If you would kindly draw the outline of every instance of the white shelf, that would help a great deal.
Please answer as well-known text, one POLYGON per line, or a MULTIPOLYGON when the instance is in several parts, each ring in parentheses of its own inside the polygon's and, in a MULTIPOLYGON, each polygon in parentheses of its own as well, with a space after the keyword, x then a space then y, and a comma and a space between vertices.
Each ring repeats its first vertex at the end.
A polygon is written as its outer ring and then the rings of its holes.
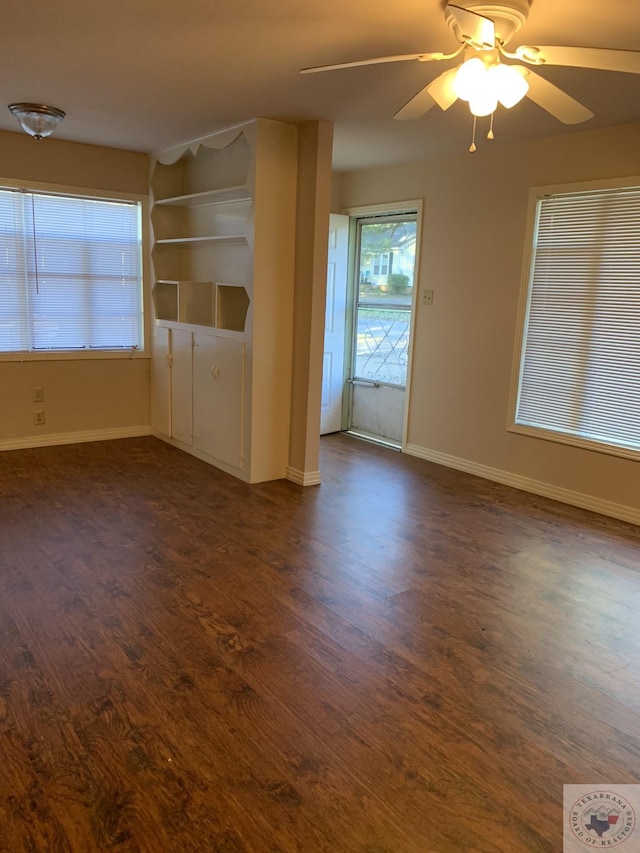
POLYGON ((182 283, 191 285, 195 284, 199 284, 210 285, 212 282, 202 281, 200 282, 195 280, 173 279, 157 279, 156 284, 168 285, 172 285, 177 286, 182 283))
POLYGON ((243 235, 212 235, 208 236, 160 239, 156 240, 156 245, 171 245, 207 243, 212 243, 220 245, 238 245, 247 244, 247 238, 243 235))
POLYGON ((207 190, 207 191, 159 199, 154 200, 156 205, 164 205, 188 207, 193 207, 217 204, 227 204, 232 202, 245 201, 250 201, 251 198, 245 185, 241 185, 226 188, 207 190))

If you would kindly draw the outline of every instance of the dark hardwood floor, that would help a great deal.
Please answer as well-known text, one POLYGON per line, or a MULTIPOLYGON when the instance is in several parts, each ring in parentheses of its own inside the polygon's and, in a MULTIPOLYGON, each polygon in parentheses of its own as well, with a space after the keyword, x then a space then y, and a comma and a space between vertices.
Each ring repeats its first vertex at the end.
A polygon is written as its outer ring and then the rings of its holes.
POLYGON ((0 453, 0 849, 1 853, 121 851, 224 853, 525 853, 562 850, 562 784, 640 783, 640 530, 340 435, 323 438, 321 486, 303 489, 285 481, 250 487, 152 438, 0 453))

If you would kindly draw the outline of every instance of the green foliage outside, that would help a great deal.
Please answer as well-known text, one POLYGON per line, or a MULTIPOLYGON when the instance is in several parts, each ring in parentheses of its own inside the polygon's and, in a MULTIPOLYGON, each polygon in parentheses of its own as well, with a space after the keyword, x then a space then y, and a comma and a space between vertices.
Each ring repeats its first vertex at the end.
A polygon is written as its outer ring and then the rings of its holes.
POLYGON ((406 294, 408 290, 409 280, 409 276, 402 274, 389 274, 387 277, 387 291, 393 294, 406 294))
POLYGON ((363 224, 361 238, 361 260, 363 264, 367 264, 373 256, 391 251, 402 243, 406 238, 415 234, 415 222, 409 221, 399 222, 371 223, 363 224))

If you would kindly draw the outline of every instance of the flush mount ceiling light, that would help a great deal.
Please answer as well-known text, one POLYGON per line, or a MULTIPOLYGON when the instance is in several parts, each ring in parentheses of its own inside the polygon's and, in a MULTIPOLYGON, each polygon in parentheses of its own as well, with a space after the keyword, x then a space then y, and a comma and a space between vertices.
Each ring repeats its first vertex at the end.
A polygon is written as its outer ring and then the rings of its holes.
POLYGON ((38 140, 50 136, 60 122, 65 116, 65 112, 57 108, 41 104, 27 103, 15 103, 8 106, 11 113, 15 115, 24 131, 38 140))

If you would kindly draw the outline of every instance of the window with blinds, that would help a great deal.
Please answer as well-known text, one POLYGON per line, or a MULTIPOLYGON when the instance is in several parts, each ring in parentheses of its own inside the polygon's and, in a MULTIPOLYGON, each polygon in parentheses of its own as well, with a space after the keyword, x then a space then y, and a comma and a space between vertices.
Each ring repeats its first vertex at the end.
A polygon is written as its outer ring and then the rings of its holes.
POLYGON ((617 188, 547 195, 537 201, 514 421, 516 430, 627 456, 640 457, 640 187, 617 188))
POLYGON ((0 190, 0 352, 43 352, 141 349, 143 344, 142 314, 141 235, 141 210, 138 202, 68 196, 5 188, 0 190))

